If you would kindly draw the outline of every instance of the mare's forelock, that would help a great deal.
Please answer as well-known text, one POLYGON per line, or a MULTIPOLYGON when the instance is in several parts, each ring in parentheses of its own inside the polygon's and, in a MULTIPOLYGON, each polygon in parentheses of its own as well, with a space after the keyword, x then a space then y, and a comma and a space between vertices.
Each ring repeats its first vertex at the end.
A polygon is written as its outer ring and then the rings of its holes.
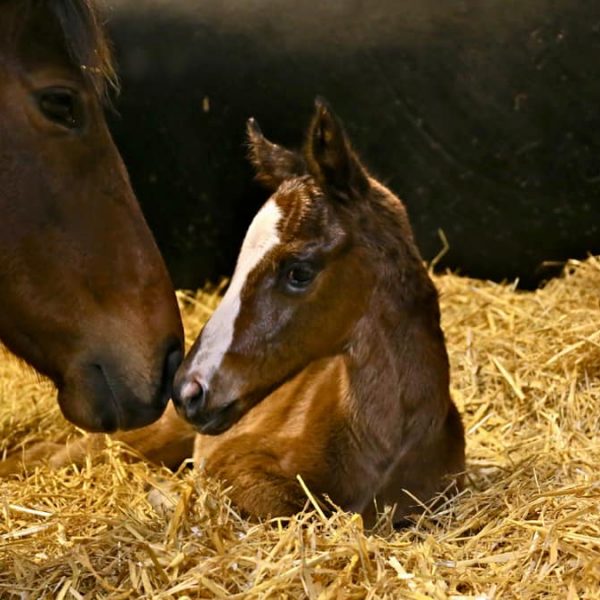
POLYGON ((108 101, 110 91, 118 91, 118 80, 113 62, 110 45, 105 34, 98 11, 91 0, 13 0, 5 6, 15 8, 9 11, 9 16, 2 29, 3 40, 8 46, 8 51, 15 44, 22 42, 32 18, 54 19, 58 28, 62 34, 62 43, 74 67, 80 71, 84 79, 88 81, 94 91, 101 100, 108 101))

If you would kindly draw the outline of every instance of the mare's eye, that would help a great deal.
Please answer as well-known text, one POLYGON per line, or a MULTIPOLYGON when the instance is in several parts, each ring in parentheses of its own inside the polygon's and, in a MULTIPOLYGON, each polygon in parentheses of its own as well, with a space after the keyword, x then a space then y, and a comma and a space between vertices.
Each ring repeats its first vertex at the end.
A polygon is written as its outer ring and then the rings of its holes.
POLYGON ((298 262, 290 265, 285 272, 285 283, 288 290, 295 292, 305 290, 310 285, 317 275, 317 269, 312 264, 305 262, 298 262))
POLYGON ((40 110, 47 119, 64 127, 70 129, 76 129, 82 126, 82 116, 83 112, 80 98, 76 91, 65 87, 53 87, 42 90, 36 94, 37 102, 40 110))

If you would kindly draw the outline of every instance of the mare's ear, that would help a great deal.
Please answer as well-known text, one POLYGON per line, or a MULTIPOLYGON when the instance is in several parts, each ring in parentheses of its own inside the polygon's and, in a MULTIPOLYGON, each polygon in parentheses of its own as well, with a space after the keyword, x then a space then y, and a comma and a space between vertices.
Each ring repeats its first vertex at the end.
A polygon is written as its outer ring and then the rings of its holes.
POLYGON ((309 172, 321 184, 341 199, 347 201, 362 197, 369 190, 369 180, 366 172, 353 150, 339 118, 333 112, 325 100, 318 97, 315 102, 315 112, 308 131, 308 137, 305 150, 305 156, 309 172))
POLYGON ((275 191, 283 181, 306 173, 306 168, 303 158, 298 154, 271 142, 264 137, 255 119, 250 118, 247 123, 247 134, 249 146, 249 158, 256 171, 256 177, 268 190, 275 191))

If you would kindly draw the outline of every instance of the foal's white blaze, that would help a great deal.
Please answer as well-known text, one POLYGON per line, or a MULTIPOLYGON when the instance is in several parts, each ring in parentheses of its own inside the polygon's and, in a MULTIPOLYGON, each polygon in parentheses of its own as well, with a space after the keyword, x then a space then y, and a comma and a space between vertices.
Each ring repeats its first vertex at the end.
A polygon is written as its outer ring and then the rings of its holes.
POLYGON ((239 313, 241 302, 240 295, 249 275, 269 251, 281 242, 277 226, 281 218, 281 212, 275 201, 271 199, 262 208, 255 217, 248 230, 241 249, 233 276, 228 289, 217 309, 207 323, 202 333, 202 338, 198 354, 193 358, 190 370, 199 374, 205 383, 209 384, 212 377, 219 367, 232 342, 236 320, 239 313))

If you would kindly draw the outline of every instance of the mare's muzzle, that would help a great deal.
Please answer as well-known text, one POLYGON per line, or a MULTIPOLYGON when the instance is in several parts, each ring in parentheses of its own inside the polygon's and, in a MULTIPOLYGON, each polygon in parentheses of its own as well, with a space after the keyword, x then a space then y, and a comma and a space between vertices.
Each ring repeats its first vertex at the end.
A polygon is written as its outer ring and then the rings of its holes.
POLYGON ((74 369, 65 380, 64 385, 60 386, 58 400, 62 411, 66 418, 85 430, 93 432, 109 432, 139 428, 155 422, 162 415, 171 395, 173 378, 182 358, 182 351, 179 341, 169 341, 161 361, 157 363, 156 372, 142 376, 132 369, 124 369, 114 358, 89 362, 74 369))

